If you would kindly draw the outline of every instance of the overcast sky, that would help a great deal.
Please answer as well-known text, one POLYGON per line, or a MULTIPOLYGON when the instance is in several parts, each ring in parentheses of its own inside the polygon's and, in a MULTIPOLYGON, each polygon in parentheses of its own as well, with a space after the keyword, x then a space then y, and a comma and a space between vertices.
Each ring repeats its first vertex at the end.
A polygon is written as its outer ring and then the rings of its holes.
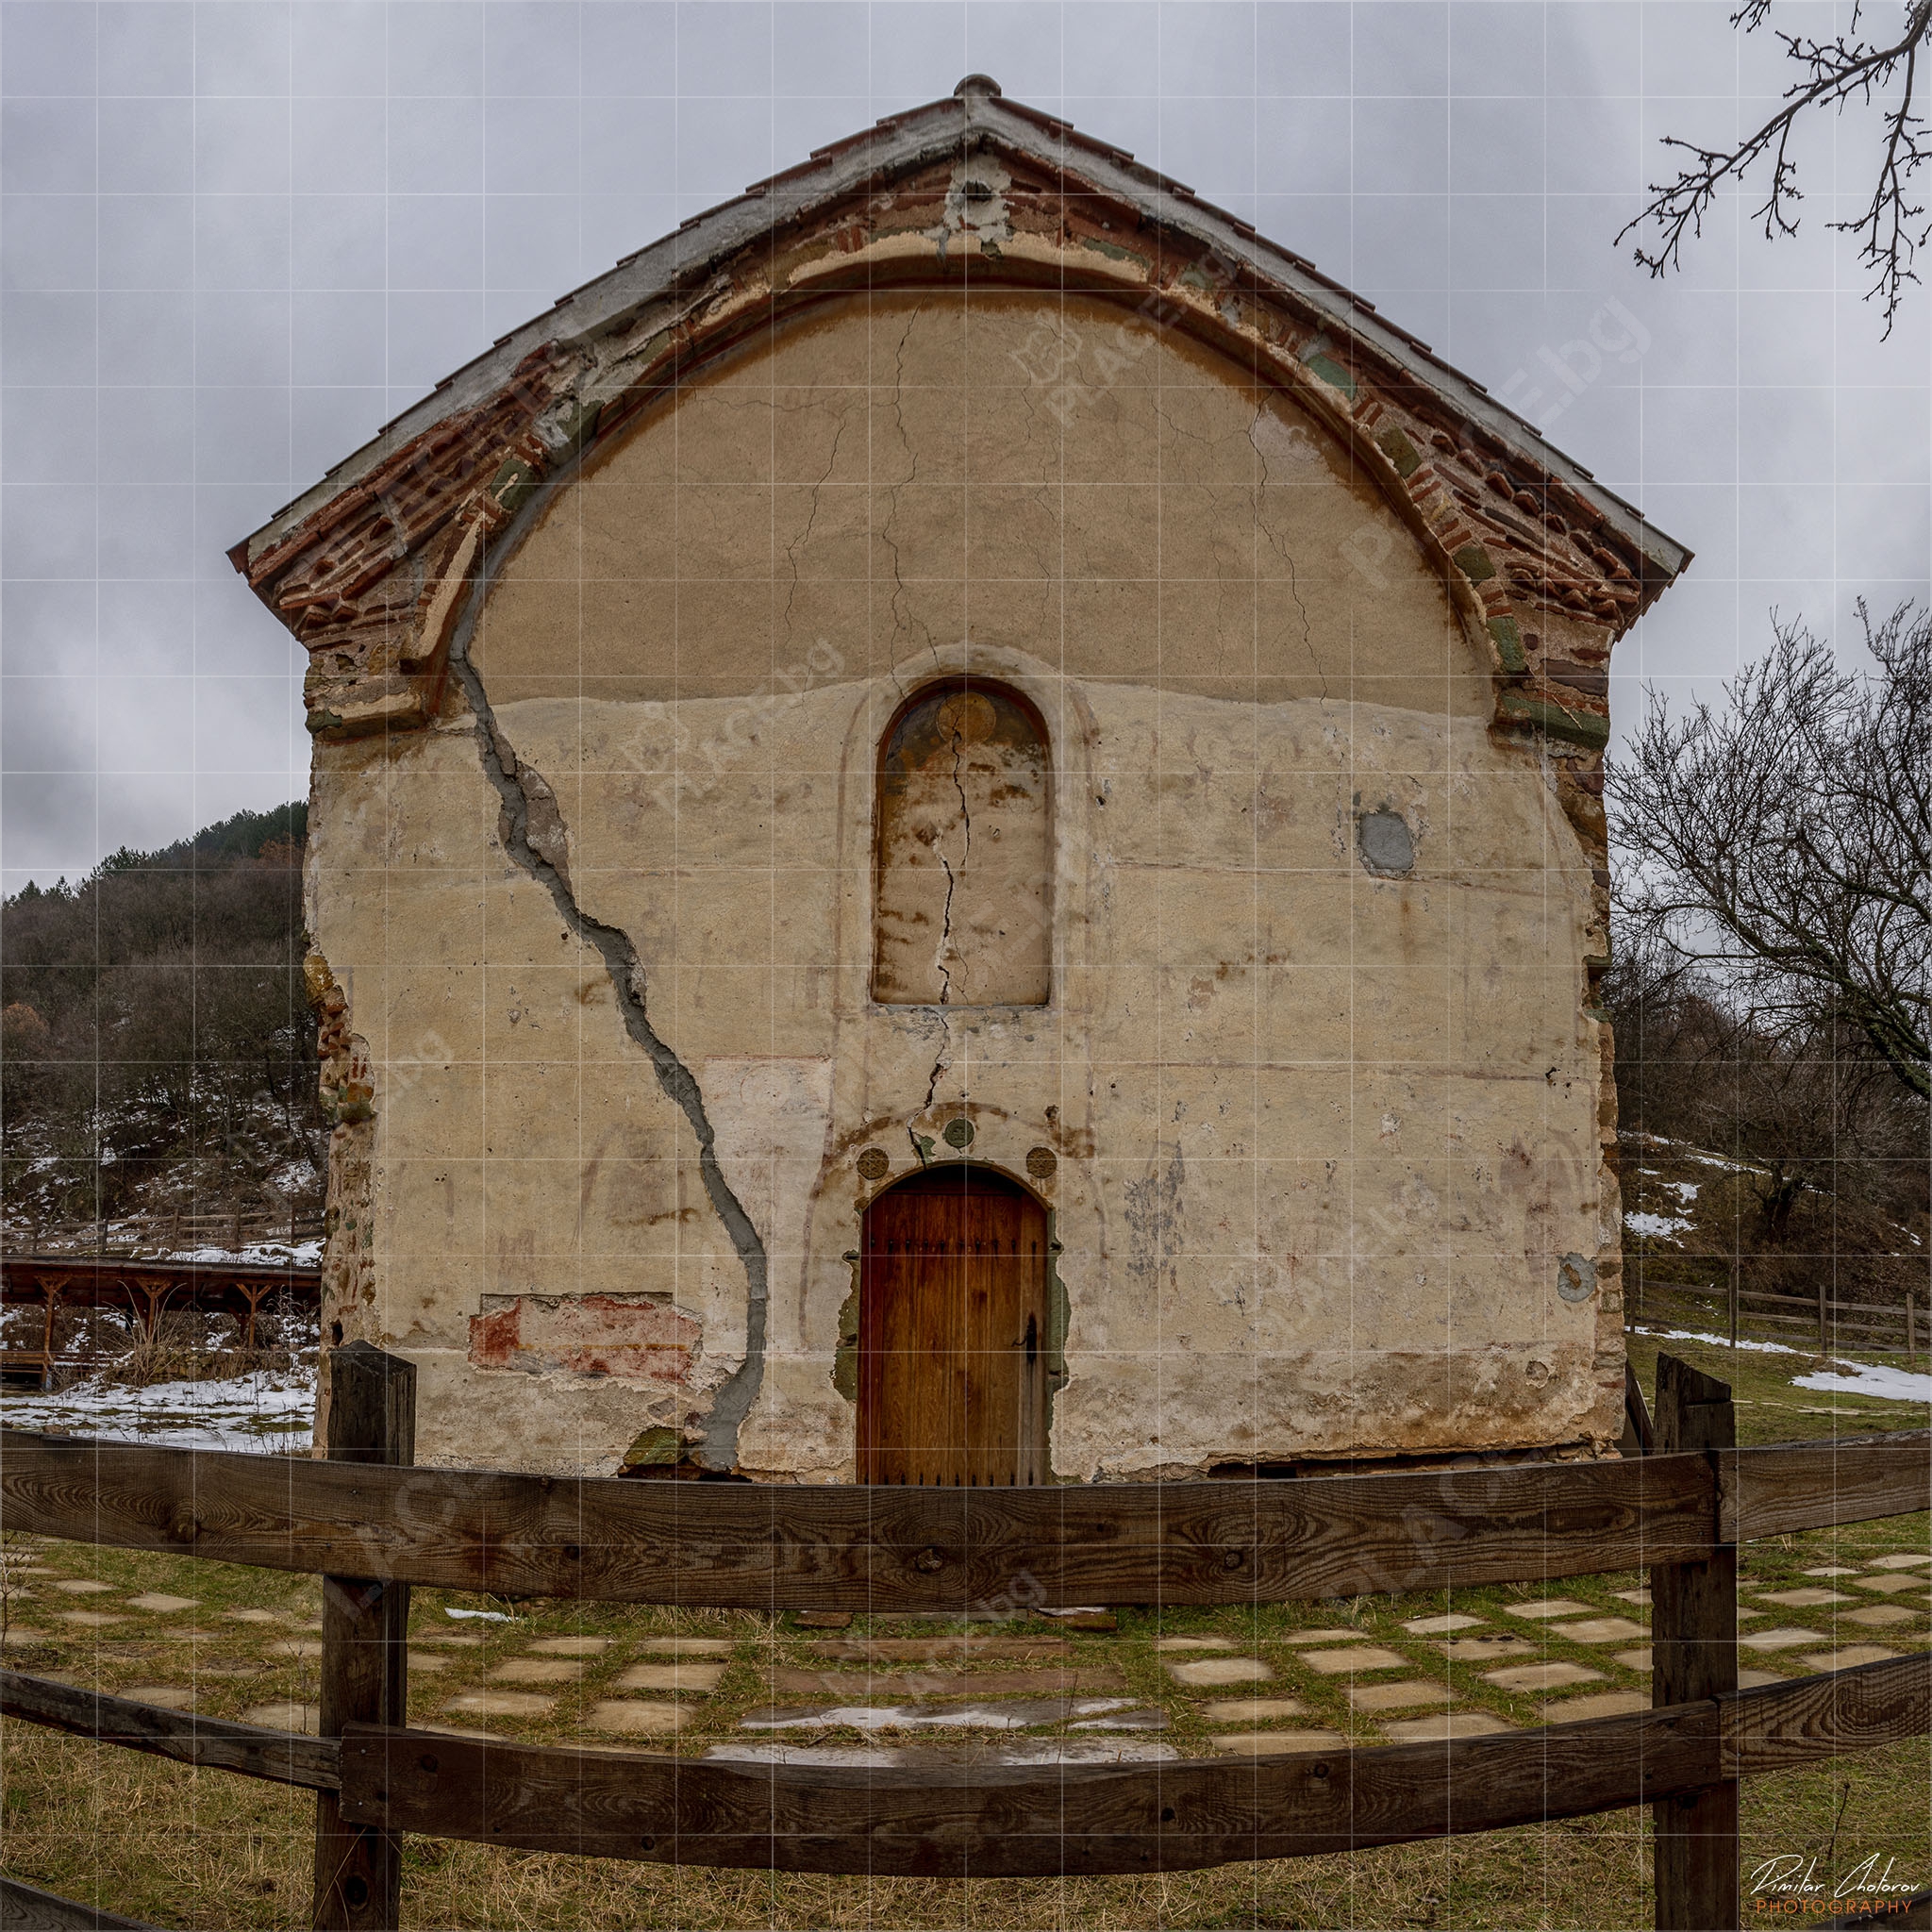
MULTIPOLYGON (((1887 342, 1849 243, 1824 224, 1870 192, 1874 125, 1858 115, 1808 132, 1804 234, 1773 248, 1726 208, 1673 281, 1651 282, 1611 241, 1659 168, 1663 132, 1727 138, 1785 82, 1775 46, 1729 27, 1729 0, 1316 4, 575 4, 575 0, 399 0, 399 4, 11 0, 2 8, 0 557, 0 865, 5 886, 81 874, 122 842, 153 847, 230 812, 306 792, 299 651, 230 570, 225 549, 491 340, 687 217, 875 118, 946 93, 970 70, 1140 156, 1347 282, 1508 401, 1698 556, 1690 574, 1618 653, 1618 715, 1628 722, 1644 681, 1706 691, 1765 643, 1774 605, 1849 642, 1852 601, 1924 596, 1932 543, 1932 298, 1917 295, 1887 342)), ((1844 26, 1850 8, 1776 5, 1773 17, 1815 32, 1844 26)), ((1874 0, 1870 30, 1890 32, 1900 0, 1874 0)))

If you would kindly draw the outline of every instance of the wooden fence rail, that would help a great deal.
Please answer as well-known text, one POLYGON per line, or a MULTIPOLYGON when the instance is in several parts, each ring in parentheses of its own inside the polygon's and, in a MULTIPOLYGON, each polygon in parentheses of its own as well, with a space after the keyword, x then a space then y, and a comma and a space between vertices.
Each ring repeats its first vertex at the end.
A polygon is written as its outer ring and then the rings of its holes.
POLYGON ((395 1461, 307 1461, 0 1434, 0 1524, 11 1530, 324 1574, 343 1602, 325 1622, 325 1733, 313 1740, 201 1719, 0 1671, 0 1713, 187 1762, 318 1790, 317 1926, 394 1926, 403 1832, 648 1861, 828 1873, 1007 1875, 1149 1872, 1361 1848, 1646 1804, 1659 1807, 1657 1924, 1674 1928, 1738 1924, 1736 1781, 1932 1730, 1932 1659, 1921 1655, 1738 1692, 1731 1547, 1753 1538, 1932 1508, 1932 1432, 1736 1450, 1728 1391, 1663 1357, 1657 1454, 1611 1462, 1318 1479, 999 1491, 650 1485, 408 1468, 407 1366, 358 1344, 331 1356, 337 1455, 389 1456, 395 1461), (1636 1567, 1652 1569, 1657 1707, 1629 1716, 1440 1743, 1139 1766, 846 1771, 508 1744, 404 1727, 402 1585, 682 1605, 913 1611, 943 1616, 1010 1595, 1024 1577, 1033 1603, 1217 1604, 1552 1579, 1636 1567))
POLYGON ((58 1538, 300 1572, 502 1593, 759 1609, 785 1607, 942 1614, 1002 1598, 1023 1575, 1041 1605, 1158 1602, 1175 1606, 1311 1599, 1362 1592, 1436 1590, 1698 1560, 1710 1545, 1932 1508, 1932 1431, 1586 1463, 1306 1479, 994 1490, 668 1484, 364 1465, 98 1442, 0 1431, 0 1508, 9 1528, 58 1538))

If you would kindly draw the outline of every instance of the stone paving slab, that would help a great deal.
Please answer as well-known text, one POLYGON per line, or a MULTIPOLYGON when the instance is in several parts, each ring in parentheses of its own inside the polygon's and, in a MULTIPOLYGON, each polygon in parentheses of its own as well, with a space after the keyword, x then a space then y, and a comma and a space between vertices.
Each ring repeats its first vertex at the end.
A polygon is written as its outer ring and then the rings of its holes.
POLYGON ((1431 1704, 1446 1704, 1454 1701, 1454 1694, 1447 1685, 1421 1680, 1395 1681, 1352 1686, 1348 1692, 1351 1707, 1359 1713, 1415 1707, 1431 1704))
POLYGON ((554 1699, 531 1692, 493 1689, 483 1689, 458 1695, 443 1707, 449 1711, 486 1716, 537 1717, 550 1715, 554 1708, 554 1699))
POLYGON ((1821 1632, 1789 1626, 1781 1626, 1740 1635, 1740 1646, 1757 1651, 1772 1652, 1824 1641, 1821 1632))
POLYGON ((495 1682, 558 1685, 578 1682, 584 1667, 580 1661, 565 1658, 528 1657, 508 1659, 493 1666, 488 1674, 495 1682))
MULTIPOLYGON (((1857 1600, 1839 1591, 1820 1586, 1809 1586, 1786 1591, 1757 1592, 1757 1601, 1793 1608, 1849 1603, 1857 1600)), ((1900 1587, 1910 1588, 1914 1579, 1905 1579, 1900 1587)), ((1892 1579, 1883 1579, 1889 1586, 1892 1579)))
POLYGON ((318 1735, 320 1727, 320 1707, 312 1704, 288 1701, 278 1701, 250 1707, 242 1713, 242 1722, 272 1729, 318 1735))
POLYGON ((76 1595, 95 1594, 113 1591, 118 1586, 106 1582, 91 1579, 63 1578, 55 1582, 53 1587, 61 1591, 76 1595))
POLYGON ((1323 1674, 1340 1674, 1412 1668, 1410 1659, 1395 1651, 1376 1646, 1363 1646, 1357 1648, 1314 1652, 1302 1656, 1301 1662, 1323 1674))
POLYGON ((1390 1720, 1382 1727, 1391 1740, 1397 1742, 1429 1742, 1496 1734, 1516 1728, 1504 1720, 1488 1712, 1460 1711, 1436 1713, 1416 1718, 1390 1720))
POLYGON ((1524 1638, 1512 1637, 1474 1637, 1458 1639, 1444 1642, 1440 1647, 1451 1662, 1494 1662, 1515 1657, 1541 1656, 1543 1646, 1524 1638))
POLYGON ((1841 1613, 1839 1622, 1868 1627, 1889 1627, 1913 1621, 1922 1613, 1900 1604, 1878 1604, 1841 1613))
POLYGON ((1232 1652, 1239 1647, 1233 1639, 1215 1636, 1163 1636, 1156 1641, 1156 1653, 1204 1652, 1232 1652))
POLYGON ((1549 1723, 1559 1724, 1590 1721, 1651 1708, 1652 1698, 1649 1692, 1638 1690, 1619 1690, 1589 1694, 1581 1697, 1546 1703, 1540 1707, 1540 1714, 1549 1723))
POLYGON ((1264 1682, 1273 1678, 1274 1673, 1267 1663, 1256 1658, 1212 1657, 1191 1661, 1168 1662, 1164 1668, 1178 1685, 1191 1688, 1207 1688, 1251 1682, 1264 1682))
POLYGON ((1344 1627, 1328 1627, 1287 1632, 1275 1641, 1295 1645, 1340 1642, 1359 1643, 1369 1635, 1360 1629, 1344 1627))
POLYGON ((1208 1741, 1215 1750, 1227 1755, 1258 1756, 1348 1749, 1348 1740, 1341 1732, 1328 1729, 1295 1730, 1220 1735, 1212 1736, 1208 1741))
POLYGON ((125 1622, 124 1618, 115 1615, 79 1610, 71 1610, 57 1613, 58 1621, 87 1628, 98 1628, 107 1627, 125 1622))
POLYGON ((1907 1554, 1900 1553, 1871 1559, 1866 1567, 1872 1569, 1887 1571, 1916 1569, 1924 1572, 1932 1563, 1932 1554, 1907 1554))
POLYGON ((740 1729, 760 1730, 846 1727, 867 1730, 935 1728, 1012 1730, 1065 1722, 1073 1718, 1099 1716, 1128 1706, 1128 1699, 1087 1700, 1054 1698, 991 1703, 871 1705, 840 1705, 798 1707, 773 1706, 748 1711, 740 1720, 740 1729))
POLYGON ((643 1637, 634 1640, 637 1649, 653 1655, 684 1657, 729 1657, 737 1646, 734 1639, 695 1636, 666 1635, 643 1637))
POLYGON ((1859 1573, 1857 1569, 1840 1566, 1822 1566, 1805 1570, 1801 1574, 1809 1577, 1828 1579, 1857 1575, 1859 1573))
POLYGON ((1617 1600, 1643 1607, 1652 1606, 1652 1593, 1648 1587, 1641 1587, 1612 1593, 1617 1600))
POLYGON ((1589 1614, 1591 1606, 1560 1597, 1502 1606, 1506 1614, 1522 1619, 1541 1621, 1574 1615, 1589 1614))
POLYGON ((592 1704, 584 1721, 591 1727, 615 1736, 661 1735, 677 1732, 696 1714, 693 1707, 667 1701, 627 1700, 602 1700, 592 1704))
POLYGON ((1453 1613, 1423 1617, 1406 1622, 1400 1626, 1410 1634, 1426 1636, 1446 1635, 1458 1631, 1484 1627, 1484 1620, 1474 1616, 1453 1613))
POLYGON ((1510 1667, 1484 1674, 1486 1680, 1503 1690, 1514 1691, 1534 1691, 1553 1690, 1591 1681, 1603 1681, 1603 1673, 1574 1663, 1558 1660, 1510 1667))
POLYGON ((1211 1700, 1200 1706, 1201 1716, 1209 1724, 1221 1725, 1271 1723, 1307 1715, 1306 1704, 1296 1697, 1211 1700))
POLYGON ((451 1659, 441 1655, 410 1649, 407 1655, 408 1669, 412 1674, 437 1674, 450 1669, 451 1659))
POLYGON ((1651 1673, 1654 1669, 1654 1647, 1646 1645, 1613 1653, 1613 1660, 1627 1669, 1641 1673, 1651 1673))
MULTIPOLYGON (((479 1636, 438 1630, 411 1631, 408 1641, 415 1645, 431 1645, 441 1648, 482 1648, 485 1641, 479 1636)), ((266 1617, 268 1613, 231 1612, 232 1615, 261 1615, 266 1617)), ((267 1621, 280 1621, 269 1617, 267 1621)))
POLYGON ((1164 1709, 1153 1707, 1143 1707, 1096 1718, 1078 1720, 1068 1726, 1071 1730, 1083 1732, 1163 1731, 1169 1728, 1169 1715, 1164 1709))
POLYGON ((150 1592, 126 1599, 129 1607, 158 1614, 166 1614, 197 1607, 199 1600, 190 1599, 162 1592, 150 1592))
POLYGON ((1757 1669, 1740 1668, 1738 1674, 1739 1689, 1750 1689, 1790 1681, 1781 1674, 1757 1669))
POLYGON ((1898 1655, 1897 1651, 1868 1643, 1853 1645, 1804 1655, 1800 1660, 1816 1672, 1826 1673, 1840 1671, 1860 1665, 1892 1659, 1898 1655))
POLYGON ((250 1624, 280 1625, 286 1622, 285 1618, 274 1612, 258 1608, 249 1607, 225 1610, 223 1615, 229 1620, 250 1624))
POLYGON ((1647 1626, 1626 1618, 1611 1616, 1589 1619, 1549 1626, 1553 1634, 1572 1641, 1590 1643, 1624 1641, 1648 1636, 1647 1626))
POLYGON ((899 1662, 1045 1661, 1068 1658, 1074 1648, 1064 1638, 1049 1635, 1035 1637, 981 1636, 970 1634, 948 1638, 843 1640, 822 1640, 809 1645, 810 1657, 839 1662, 887 1663, 899 1662))
POLYGON ((908 1745, 803 1745, 780 1743, 724 1742, 708 1746, 702 1755, 708 1760, 870 1769, 929 1767, 1099 1765, 1174 1761, 1182 1755, 1174 1745, 1157 1740, 1084 1739, 1022 1739, 958 1746, 908 1745))
POLYGON ((130 1685, 114 1691, 115 1696, 171 1709, 186 1710, 194 1707, 196 1693, 192 1688, 174 1685, 130 1685))
POLYGON ((607 1637, 591 1636, 563 1636, 537 1640, 528 1645, 529 1655, 540 1657, 594 1657, 603 1655, 610 1646, 612 1640, 607 1637))
POLYGON ((616 1680, 617 1689, 707 1693, 715 1690, 726 1668, 723 1663, 638 1663, 625 1669, 616 1680))
POLYGON ((1865 1575, 1854 1579, 1855 1588, 1886 1594, 1895 1594, 1913 1591, 1924 1592, 1927 1587, 1927 1577, 1898 1572, 1894 1572, 1882 1575, 1865 1575))

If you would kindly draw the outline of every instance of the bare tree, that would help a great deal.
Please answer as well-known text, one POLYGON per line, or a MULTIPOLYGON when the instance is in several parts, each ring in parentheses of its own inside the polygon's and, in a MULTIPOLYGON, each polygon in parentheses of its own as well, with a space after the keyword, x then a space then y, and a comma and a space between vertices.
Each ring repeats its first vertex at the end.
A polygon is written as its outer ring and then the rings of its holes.
POLYGON ((1774 623, 1774 648, 1727 686, 1727 710, 1702 704, 1676 719, 1655 691, 1629 754, 1609 772, 1608 790, 1624 871, 1624 908, 1653 940, 1704 964, 1757 1027, 1814 1036, 1822 1025, 1850 1029, 1921 1103, 1932 1095, 1932 617, 1903 607, 1875 625, 1859 605, 1874 672, 1840 672, 1829 647, 1800 625, 1774 623))
MULTIPOLYGON (((1919 281, 1914 258, 1929 238, 1924 203, 1914 199, 1916 173, 1932 156, 1918 102, 1919 64, 1932 32, 1932 0, 1908 0, 1898 37, 1882 44, 1866 41, 1861 32, 1863 3, 1853 7, 1850 31, 1827 40, 1773 29, 1798 72, 1775 112, 1735 146, 1713 148, 1671 136, 1663 144, 1689 157, 1673 182, 1650 184, 1651 202, 1618 234, 1617 242, 1653 221, 1659 225, 1656 243, 1637 246, 1634 258, 1656 276, 1679 264, 1685 236, 1701 236, 1703 218, 1727 182, 1739 185, 1760 161, 1770 163, 1764 200, 1752 211, 1769 239, 1797 234, 1800 193, 1790 141, 1811 110, 1880 104, 1878 166, 1870 199, 1861 213, 1827 225, 1859 238, 1859 259, 1876 277, 1867 298, 1880 298, 1889 336, 1907 284, 1919 281)), ((1772 0, 1749 0, 1730 18, 1748 34, 1768 22, 1772 0)))

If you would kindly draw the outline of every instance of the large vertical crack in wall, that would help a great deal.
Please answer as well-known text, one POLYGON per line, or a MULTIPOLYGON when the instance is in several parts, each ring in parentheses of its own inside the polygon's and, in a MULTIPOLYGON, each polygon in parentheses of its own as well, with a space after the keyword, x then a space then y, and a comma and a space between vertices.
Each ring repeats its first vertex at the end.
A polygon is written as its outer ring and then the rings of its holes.
POLYGON ((661 1088, 685 1115, 696 1139, 704 1187, 746 1272, 747 1296, 744 1357, 714 1398, 697 1459, 708 1468, 729 1471, 737 1462, 740 1429, 761 1386, 764 1365, 769 1279, 768 1255, 757 1228, 724 1176, 716 1151, 716 1139, 696 1077, 654 1028, 645 1007, 645 970, 629 935, 583 910, 569 879, 567 836, 554 791, 540 774, 520 759, 493 710, 481 678, 469 657, 466 635, 452 643, 450 666, 478 723, 478 748, 484 770, 502 801, 498 835, 512 860, 545 889, 567 928, 603 958, 627 1033, 649 1058, 661 1088))

